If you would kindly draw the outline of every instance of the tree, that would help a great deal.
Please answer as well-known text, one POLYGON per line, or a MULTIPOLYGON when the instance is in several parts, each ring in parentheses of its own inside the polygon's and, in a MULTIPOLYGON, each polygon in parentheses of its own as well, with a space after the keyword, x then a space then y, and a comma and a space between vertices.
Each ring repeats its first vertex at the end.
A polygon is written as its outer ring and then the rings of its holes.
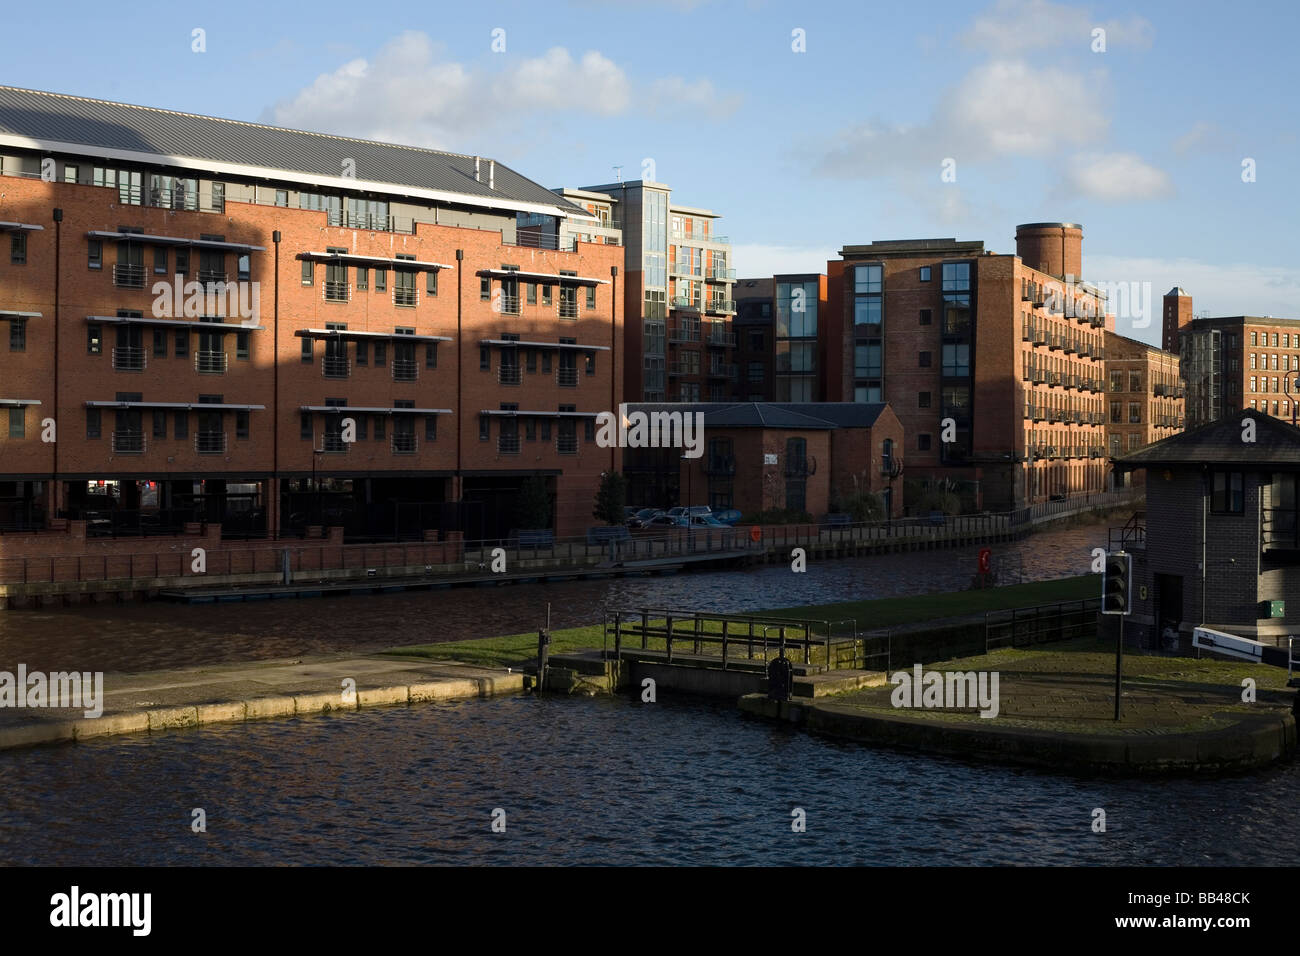
POLYGON ((627 484, 625 476, 618 472, 603 472, 595 500, 593 516, 611 526, 623 524, 627 495, 627 484))
POLYGON ((550 528, 552 508, 551 497, 548 491, 546 479, 539 476, 529 476, 522 481, 516 503, 516 520, 519 528, 533 530, 550 528))

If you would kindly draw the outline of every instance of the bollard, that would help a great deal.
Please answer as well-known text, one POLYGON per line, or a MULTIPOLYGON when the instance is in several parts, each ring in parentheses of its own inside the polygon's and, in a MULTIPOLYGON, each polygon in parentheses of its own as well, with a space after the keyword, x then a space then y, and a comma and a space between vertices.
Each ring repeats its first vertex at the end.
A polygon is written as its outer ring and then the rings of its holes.
POLYGON ((538 630, 538 661, 537 666, 539 691, 545 690, 545 681, 548 664, 549 646, 551 639, 548 629, 543 628, 538 630))

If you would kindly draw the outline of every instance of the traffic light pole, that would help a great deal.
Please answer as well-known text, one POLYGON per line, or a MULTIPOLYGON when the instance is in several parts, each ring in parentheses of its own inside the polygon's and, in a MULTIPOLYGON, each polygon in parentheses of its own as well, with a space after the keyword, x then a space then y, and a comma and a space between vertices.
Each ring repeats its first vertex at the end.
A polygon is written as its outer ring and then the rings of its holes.
POLYGON ((1119 622, 1116 652, 1114 720, 1118 722, 1121 718, 1121 681, 1124 629, 1124 615, 1119 615, 1119 622))

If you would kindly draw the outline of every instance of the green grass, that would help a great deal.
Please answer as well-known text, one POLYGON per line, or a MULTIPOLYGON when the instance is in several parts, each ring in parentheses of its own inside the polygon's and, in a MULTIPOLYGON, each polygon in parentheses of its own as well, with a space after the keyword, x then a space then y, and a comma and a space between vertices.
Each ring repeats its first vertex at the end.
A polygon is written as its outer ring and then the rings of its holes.
MULTIPOLYGON (((785 608, 761 613, 772 617, 837 621, 853 617, 859 630, 864 630, 981 613, 986 611, 1098 597, 1099 587, 1097 576, 1085 576, 974 591, 892 598, 806 607, 785 608)), ((452 660, 484 667, 517 666, 536 659, 537 643, 536 631, 513 635, 393 648, 383 653, 434 660, 452 660)), ((553 631, 550 651, 552 655, 601 648, 603 637, 601 624, 553 631)), ((662 648, 663 641, 652 641, 650 646, 662 648)), ((717 652, 717 644, 709 649, 717 652)), ((683 646, 675 640, 675 647, 683 646)))

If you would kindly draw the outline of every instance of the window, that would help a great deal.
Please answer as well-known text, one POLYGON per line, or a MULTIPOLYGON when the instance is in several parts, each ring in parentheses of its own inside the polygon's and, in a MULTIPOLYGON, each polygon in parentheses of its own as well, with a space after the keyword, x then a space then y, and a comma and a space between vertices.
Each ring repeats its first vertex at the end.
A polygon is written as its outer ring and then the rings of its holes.
POLYGON ((275 192, 275 205, 281 207, 288 207, 288 191, 283 189, 277 189, 275 192))
POLYGON ((855 286, 854 291, 859 294, 870 293, 882 293, 883 266, 876 264, 871 265, 861 265, 856 267, 854 275, 855 286))
POLYGON ((1141 446, 1141 435, 1137 432, 1133 432, 1128 434, 1128 451, 1137 451, 1141 446))
POLYGON ((1278 355, 1274 353, 1271 357, 1271 370, 1278 370, 1278 355))
POLYGON ((167 357, 167 341, 165 329, 154 329, 152 332, 152 353, 154 357, 163 358, 167 357))
POLYGON ((386 356, 387 342, 382 340, 374 341, 374 366, 379 367, 387 364, 386 356))
POLYGON ((438 342, 427 342, 425 349, 425 366, 429 369, 436 369, 438 360, 438 342))
POLYGON ((90 240, 88 243, 88 268, 94 270, 98 270, 102 269, 103 257, 103 245, 102 240, 90 240))
POLYGON ((584 421, 584 441, 589 442, 593 442, 595 437, 595 423, 594 418, 586 418, 584 421))
POLYGON ((594 286, 587 286, 585 291, 586 295, 586 310, 594 310, 596 306, 596 290, 594 286))
POLYGON ((923 326, 927 326, 932 324, 932 309, 922 309, 919 313, 919 324, 923 326))
POLYGON ((535 305, 537 302, 537 283, 530 282, 525 284, 526 303, 530 305, 535 305))
POLYGON ((368 364, 369 345, 365 340, 360 340, 355 343, 355 363, 359 366, 363 366, 368 364))
POLYGON ((943 263, 942 268, 942 292, 959 292, 968 290, 970 286, 970 263, 943 263))
POLYGON ((1251 370, 1256 370, 1256 359, 1257 357, 1255 353, 1250 353, 1249 360, 1249 366, 1251 370))
POLYGON ((1128 408, 1128 424, 1141 424, 1141 404, 1137 402, 1130 402, 1128 408))
POLYGON ((25 351, 26 343, 26 318, 12 318, 9 323, 9 350, 15 352, 21 352, 25 351))
POLYGON ((525 367, 527 372, 531 374, 536 372, 536 351, 530 348, 524 350, 525 356, 525 367))
POLYGON ((189 352, 188 341, 189 343, 189 335, 188 330, 183 329, 175 331, 174 340, 174 353, 177 358, 188 358, 189 352))
POLYGON ((97 355, 102 353, 102 327, 97 324, 91 324, 87 326, 87 348, 88 354, 93 354, 97 355))
POLYGON ((765 372, 764 363, 760 362, 749 362, 747 368, 747 380, 752 383, 762 383, 765 377, 765 372))
POLYGON ((20 439, 25 437, 25 408, 22 406, 13 406, 9 408, 9 438, 14 439, 20 439))
POLYGON ((931 393, 927 391, 918 392, 918 408, 931 408, 931 393))
POLYGON ((64 169, 64 183, 77 184, 79 175, 79 167, 75 164, 65 164, 64 169))
POLYGON ((425 440, 429 442, 437 441, 437 422, 438 416, 433 414, 424 416, 425 432, 425 440))
POLYGON ((485 371, 490 370, 490 347, 486 345, 480 345, 480 370, 485 371))
POLYGON ((918 451, 927 451, 931 450, 931 434, 917 434, 917 447, 918 451))
POLYGON ((20 265, 26 264, 27 258, 27 235, 23 232, 16 232, 11 235, 11 264, 20 265))
POLYGON ((101 436, 101 409, 97 408, 86 408, 86 439, 99 439, 101 436))
POLYGON ((251 276, 251 257, 247 254, 242 254, 237 257, 237 281, 248 281, 251 276))
POLYGON ((540 439, 543 441, 550 441, 552 428, 551 427, 552 424, 550 419, 542 419, 540 423, 540 439))
POLYGON ((313 417, 311 412, 300 412, 300 439, 310 441, 313 437, 313 417))
POLYGON ((590 376, 595 374, 596 360, 596 356, 595 352, 588 352, 585 357, 586 367, 586 375, 590 376))
POLYGON ((165 439, 167 434, 166 421, 166 411, 161 409, 156 409, 152 411, 152 434, 155 439, 165 439))
POLYGON ((1210 511, 1215 514, 1244 514, 1244 477, 1242 472, 1231 472, 1217 471, 1212 474, 1212 483, 1210 511))
POLYGON ((552 305, 552 285, 542 285, 542 302, 543 306, 548 306, 552 305))
POLYGON ((386 291, 387 277, 387 269, 375 268, 375 275, 374 289, 379 292, 386 291))
POLYGON ((1121 423, 1122 419, 1122 411, 1121 402, 1117 401, 1110 401, 1110 422, 1116 424, 1121 423))
POLYGON ((1249 382, 1249 391, 1253 393, 1257 392, 1257 379, 1255 376, 1251 376, 1249 382))
POLYGON ((436 297, 438 293, 438 269, 433 269, 426 273, 426 291, 428 296, 436 297))
POLYGON ((369 289, 369 271, 368 267, 357 267, 355 271, 355 288, 359 291, 364 291, 369 289))
POLYGON ((479 441, 490 441, 490 417, 486 415, 480 415, 479 422, 479 441))
POLYGON ((174 413, 174 437, 178 440, 186 440, 188 437, 188 412, 184 410, 179 410, 174 413))
POLYGON ((545 350, 542 354, 542 374, 547 375, 551 374, 552 364, 552 354, 550 350, 545 350))
POLYGON ((243 409, 237 409, 235 413, 235 436, 237 440, 245 439, 249 439, 250 423, 250 417, 249 410, 243 409))
POLYGON ((943 344, 943 362, 942 375, 950 377, 966 377, 970 375, 969 352, 971 346, 967 343, 943 344))
POLYGON ((480 277, 480 301, 489 301, 491 297, 491 281, 489 277, 480 277))
POLYGON ((1250 343, 1253 347, 1258 345, 1256 332, 1250 332, 1250 343))
POLYGON ((1279 334, 1274 331, 1271 335, 1271 343, 1272 347, 1276 348, 1279 344, 1279 334))
POLYGON ((1118 392, 1123 390, 1123 372, 1120 370, 1112 370, 1110 373, 1110 391, 1118 392))
POLYGON ((932 353, 929 351, 922 351, 918 353, 918 367, 926 368, 931 367, 931 363, 932 353))
POLYGON ((246 332, 236 332, 236 356, 237 360, 248 360, 250 357, 250 333, 246 332))
POLYGON ((177 249, 175 252, 175 262, 176 272, 181 275, 186 275, 189 271, 189 260, 190 254, 188 249, 177 249))
POLYGON ((1134 392, 1140 392, 1143 390, 1142 381, 1142 375, 1141 371, 1130 371, 1129 376, 1129 391, 1134 392))
POLYGON ((314 283, 314 263, 310 260, 303 260, 301 266, 301 284, 304 286, 312 286, 314 283))
POLYGON ((156 246, 153 250, 153 271, 155 275, 166 275, 168 271, 168 251, 166 247, 156 246))
POLYGON ((305 364, 310 364, 313 360, 313 340, 308 337, 303 337, 301 344, 301 362, 305 364))
POLYGON ((931 267, 927 266, 924 266, 919 269, 920 274, 920 282, 927 282, 931 281, 931 267))

